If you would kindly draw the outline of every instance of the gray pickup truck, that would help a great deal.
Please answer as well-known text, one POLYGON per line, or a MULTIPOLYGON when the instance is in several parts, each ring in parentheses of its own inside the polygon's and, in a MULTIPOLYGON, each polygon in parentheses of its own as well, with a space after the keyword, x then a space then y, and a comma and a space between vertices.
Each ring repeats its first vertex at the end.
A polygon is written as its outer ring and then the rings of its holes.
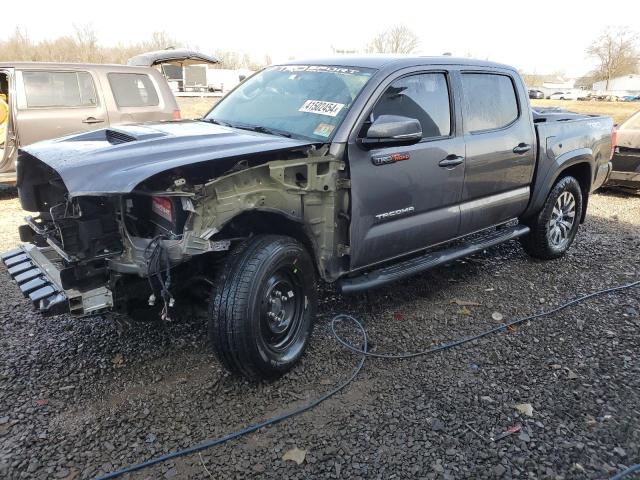
POLYGON ((537 258, 555 259, 568 250, 586 213, 589 194, 606 180, 611 168, 613 121, 607 117, 531 111, 525 85, 515 69, 500 64, 447 57, 385 57, 341 57, 271 66, 255 74, 226 96, 202 120, 119 126, 35 144, 22 149, 17 162, 18 188, 22 208, 35 213, 20 230, 21 247, 2 256, 9 272, 38 310, 46 314, 86 315, 112 311, 138 316, 152 310, 166 320, 190 302, 201 301, 208 306, 210 340, 222 363, 232 371, 253 379, 275 377, 289 370, 302 356, 310 337, 316 306, 316 280, 334 282, 340 292, 349 293, 381 286, 518 237, 526 251, 537 258))

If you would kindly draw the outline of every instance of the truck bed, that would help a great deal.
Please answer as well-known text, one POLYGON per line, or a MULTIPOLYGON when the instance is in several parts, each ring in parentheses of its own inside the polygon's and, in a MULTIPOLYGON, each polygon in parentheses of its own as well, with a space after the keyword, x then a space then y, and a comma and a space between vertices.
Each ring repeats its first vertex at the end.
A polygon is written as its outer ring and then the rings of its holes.
POLYGON ((533 111, 534 124, 536 132, 537 146, 537 165, 533 180, 533 187, 534 196, 531 200, 528 211, 534 211, 540 207, 550 187, 555 181, 558 172, 563 170, 562 165, 567 166, 581 162, 585 162, 591 165, 591 191, 596 190, 604 183, 611 170, 610 160, 612 151, 611 138, 613 126, 613 120, 606 116, 578 114, 558 109, 539 109, 533 111))

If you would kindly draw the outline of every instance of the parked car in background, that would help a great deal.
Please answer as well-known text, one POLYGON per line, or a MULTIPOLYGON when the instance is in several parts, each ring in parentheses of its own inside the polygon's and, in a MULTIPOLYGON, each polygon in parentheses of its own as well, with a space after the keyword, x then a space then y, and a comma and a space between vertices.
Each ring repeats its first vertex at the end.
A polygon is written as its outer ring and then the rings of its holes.
POLYGON ((553 100, 578 100, 586 97, 586 95, 575 91, 566 91, 562 92, 557 92, 548 97, 553 100))
POLYGON ((617 131, 616 145, 612 161, 613 168, 606 185, 632 190, 636 192, 640 192, 640 110, 620 125, 617 131))
POLYGON ((626 102, 640 101, 640 95, 624 95, 618 100, 626 102))
POLYGON ((7 106, 7 115, 1 115, 4 108, 0 106, 0 170, 2 183, 15 183, 15 161, 18 149, 36 142, 119 124, 153 121, 174 120, 180 118, 180 110, 164 76, 155 68, 115 65, 29 62, 0 63, 0 97, 7 106))
POLYGON ((528 93, 530 99, 544 99, 545 97, 544 92, 540 90, 534 89, 530 89, 529 88, 528 93))

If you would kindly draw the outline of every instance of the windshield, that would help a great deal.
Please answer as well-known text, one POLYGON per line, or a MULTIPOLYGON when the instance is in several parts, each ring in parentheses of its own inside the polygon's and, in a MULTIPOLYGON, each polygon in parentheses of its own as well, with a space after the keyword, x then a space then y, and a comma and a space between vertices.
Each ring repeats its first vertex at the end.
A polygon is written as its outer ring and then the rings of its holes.
POLYGON ((343 119, 356 98, 373 73, 372 69, 337 66, 288 65, 268 67, 251 77, 220 101, 204 119, 231 126, 325 142, 330 138, 343 119))

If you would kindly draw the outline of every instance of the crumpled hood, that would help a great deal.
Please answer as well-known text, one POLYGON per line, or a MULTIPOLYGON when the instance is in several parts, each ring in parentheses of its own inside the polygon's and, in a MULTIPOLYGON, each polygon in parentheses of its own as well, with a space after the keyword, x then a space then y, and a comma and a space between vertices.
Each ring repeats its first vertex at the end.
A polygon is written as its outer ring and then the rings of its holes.
POLYGON ((32 144, 22 150, 57 171, 71 196, 129 193, 140 183, 154 175, 177 167, 258 153, 282 151, 310 146, 314 143, 226 127, 205 122, 185 120, 176 122, 161 122, 119 126, 32 144))

